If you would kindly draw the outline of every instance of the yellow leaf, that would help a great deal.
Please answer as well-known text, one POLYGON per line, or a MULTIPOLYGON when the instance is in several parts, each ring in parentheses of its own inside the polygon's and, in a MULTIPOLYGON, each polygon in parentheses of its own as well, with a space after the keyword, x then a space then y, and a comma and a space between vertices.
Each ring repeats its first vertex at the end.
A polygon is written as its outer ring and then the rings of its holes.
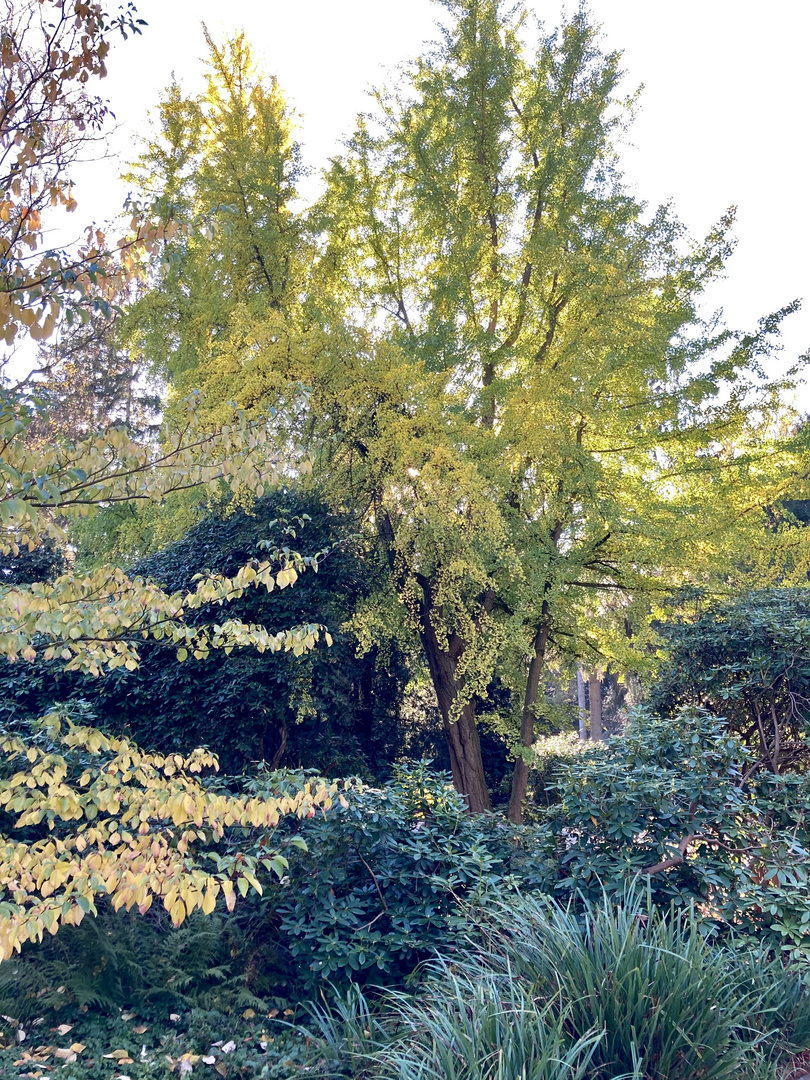
POLYGON ((170 912, 171 919, 174 926, 180 926, 186 916, 186 906, 182 900, 179 897, 172 906, 170 912))

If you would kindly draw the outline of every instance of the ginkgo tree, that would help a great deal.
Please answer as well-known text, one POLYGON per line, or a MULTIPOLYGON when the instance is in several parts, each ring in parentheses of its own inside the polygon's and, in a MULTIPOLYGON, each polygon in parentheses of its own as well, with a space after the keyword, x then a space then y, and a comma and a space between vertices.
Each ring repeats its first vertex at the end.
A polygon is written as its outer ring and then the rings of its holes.
MULTIPOLYGON (((509 817, 520 820, 543 675, 548 650, 628 661, 627 622, 644 625, 660 594, 734 564, 729 554, 764 540, 764 507, 778 488, 768 422, 779 409, 779 389, 762 371, 788 306, 747 334, 716 328, 699 316, 699 299, 731 253, 733 213, 725 214, 703 242, 690 242, 668 206, 652 212, 630 195, 618 169, 617 140, 633 108, 619 93, 620 55, 601 51, 598 29, 583 11, 547 34, 497 0, 444 0, 448 21, 438 44, 414 62, 397 87, 377 93, 376 110, 361 119, 345 154, 334 161, 321 207, 325 265, 333 267, 348 319, 367 311, 363 332, 322 353, 312 371, 314 429, 324 432, 317 469, 360 507, 382 542, 390 568, 389 588, 422 642, 444 722, 456 784, 477 811, 489 807, 475 718, 494 676, 504 677, 523 701, 509 817)), ((784 447, 779 468, 789 474, 799 455, 784 447)))
POLYGON ((132 309, 133 342, 180 387, 199 384, 212 420, 231 400, 260 413, 296 380, 311 388, 306 407, 295 413, 300 438, 313 452, 314 478, 337 506, 350 509, 378 541, 387 583, 352 624, 363 643, 393 632, 419 639, 441 712, 456 785, 476 812, 490 807, 477 724, 496 676, 521 702, 506 726, 517 759, 509 816, 519 821, 549 652, 636 668, 645 658, 647 628, 661 598, 678 588, 726 580, 767 563, 782 537, 766 528, 767 508, 802 475, 801 449, 774 439, 783 386, 764 371, 792 304, 742 333, 700 316, 701 297, 732 253, 733 212, 726 212, 703 241, 691 241, 669 206, 651 210, 631 195, 618 169, 618 142, 634 103, 620 95, 620 55, 601 50, 598 30, 582 11, 549 34, 498 0, 444 0, 447 23, 439 43, 411 64, 396 87, 380 93, 326 176, 326 194, 296 219, 291 197, 298 158, 284 110, 261 110, 278 87, 260 88, 242 40, 211 50, 212 78, 204 100, 186 100, 173 87, 161 108, 161 131, 139 164, 148 197, 173 191, 191 217, 209 211, 216 216, 219 259, 207 265, 179 233, 175 262, 153 261, 154 291, 132 309), (261 265, 288 267, 291 288, 282 296, 261 265), (245 267, 224 301, 210 283, 245 267), (193 113, 204 120, 200 138, 180 121, 193 113), (179 295, 166 311, 164 286, 179 295), (160 345, 181 343, 182 355, 160 345))
POLYGON ((229 399, 262 407, 271 392, 284 392, 287 379, 268 367, 244 369, 242 353, 258 330, 265 348, 274 347, 280 360, 290 343, 290 330, 302 328, 302 305, 312 303, 314 241, 305 219, 294 207, 302 170, 300 149, 293 135, 293 115, 276 80, 263 78, 243 33, 219 45, 203 27, 208 51, 205 66, 206 92, 187 96, 176 81, 166 91, 157 110, 154 124, 126 178, 139 193, 138 202, 177 228, 146 270, 150 285, 126 311, 121 333, 132 354, 169 378, 181 395, 197 385, 202 371, 212 379, 211 363, 218 364, 218 385, 206 394, 208 405, 214 411, 229 399), (195 225, 205 221, 205 232, 195 225))

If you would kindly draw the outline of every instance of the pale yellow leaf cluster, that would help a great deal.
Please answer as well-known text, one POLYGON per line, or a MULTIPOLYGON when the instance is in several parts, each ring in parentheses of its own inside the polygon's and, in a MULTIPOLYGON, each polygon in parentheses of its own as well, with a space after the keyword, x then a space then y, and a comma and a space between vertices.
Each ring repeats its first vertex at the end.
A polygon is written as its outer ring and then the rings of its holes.
MULTIPOLYGON (((62 540, 61 518, 86 513, 118 501, 160 501, 169 493, 196 487, 258 495, 283 472, 308 468, 304 454, 292 448, 279 449, 268 421, 250 420, 240 411, 213 433, 199 432, 196 396, 188 400, 185 424, 159 447, 134 441, 122 426, 82 441, 38 448, 25 437, 34 412, 11 395, 0 407, 0 551, 16 553, 23 544, 31 548, 48 536, 62 540)), ((81 668, 97 675, 102 667, 135 669, 138 662, 137 641, 150 637, 175 644, 181 661, 190 654, 201 660, 214 648, 256 647, 261 651, 292 651, 296 656, 315 646, 323 627, 311 624, 276 633, 231 619, 204 626, 188 626, 187 612, 224 604, 250 587, 287 588, 308 563, 290 552, 275 567, 271 561, 252 561, 231 578, 205 576, 192 590, 171 595, 141 578, 131 579, 118 568, 103 567, 85 576, 67 572, 52 583, 0 588, 0 656, 35 660, 39 641, 46 659, 62 657, 72 669, 81 668)))
POLYGON ((137 577, 131 580, 123 571, 107 567, 85 575, 64 574, 52 582, 0 589, 0 653, 11 661, 62 658, 68 669, 100 674, 102 668, 135 670, 139 662, 137 641, 151 638, 176 647, 179 661, 191 656, 204 660, 212 649, 256 648, 261 652, 291 651, 298 657, 315 646, 323 632, 327 645, 332 639, 322 624, 307 624, 273 633, 260 624, 248 624, 235 619, 189 626, 186 615, 205 606, 218 606, 241 595, 248 587, 286 588, 299 574, 293 563, 275 570, 269 561, 253 562, 241 568, 232 579, 218 575, 203 577, 191 591, 168 594, 154 584, 137 577))
POLYGON ((0 782, 0 807, 16 816, 15 828, 46 826, 49 835, 34 841, 6 838, 0 847, 0 958, 7 959, 28 940, 41 941, 45 930, 54 935, 61 924, 78 925, 86 913, 96 914, 96 898, 109 895, 115 909, 136 907, 143 915, 158 897, 177 926, 196 908, 211 914, 221 897, 229 912, 235 905, 237 892, 244 897, 251 888, 261 894, 261 867, 281 877, 287 866, 285 858, 265 844, 283 816, 309 817, 330 808, 336 789, 322 781, 307 782, 296 792, 276 797, 239 797, 207 787, 198 774, 218 768, 215 756, 201 749, 188 756, 146 754, 128 740, 109 738, 95 729, 66 724, 55 714, 44 719, 51 733, 51 746, 45 749, 8 735, 0 743, 0 760, 8 777, 0 782), (260 837, 258 856, 227 845, 230 829, 251 830, 260 837))

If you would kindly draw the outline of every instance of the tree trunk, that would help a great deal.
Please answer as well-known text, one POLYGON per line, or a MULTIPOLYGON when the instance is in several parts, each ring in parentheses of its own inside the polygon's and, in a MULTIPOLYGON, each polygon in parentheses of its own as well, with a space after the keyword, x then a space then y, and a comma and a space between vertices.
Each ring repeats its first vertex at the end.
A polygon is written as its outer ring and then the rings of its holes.
POLYGON ((286 720, 282 720, 282 726, 279 743, 273 756, 270 767, 273 770, 278 769, 286 751, 288 740, 288 728, 286 720))
MULTIPOLYGON (((520 733, 521 748, 530 748, 534 741, 535 707, 538 695, 548 635, 548 621, 544 618, 536 634, 534 644, 534 654, 530 663, 525 694, 520 733)), ((515 761, 508 815, 509 821, 520 825, 523 817, 523 805, 528 787, 529 766, 522 756, 518 756, 515 761)), ((546 615, 548 605, 544 603, 544 616, 546 615)))
POLYGON ((587 739, 586 717, 585 687, 582 669, 581 665, 578 665, 576 677, 577 685, 577 695, 579 719, 579 737, 582 742, 587 739))
POLYGON ((466 702, 456 720, 451 720, 460 689, 455 676, 457 662, 460 651, 458 646, 452 651, 441 648, 430 618, 430 598, 426 596, 426 604, 423 611, 421 637, 442 720, 449 751, 454 784, 457 790, 465 796, 470 813, 481 813, 491 810, 491 803, 486 783, 473 701, 466 702))
POLYGON ((589 676, 589 701, 590 723, 590 740, 599 741, 603 739, 601 681, 597 673, 592 671, 589 676))

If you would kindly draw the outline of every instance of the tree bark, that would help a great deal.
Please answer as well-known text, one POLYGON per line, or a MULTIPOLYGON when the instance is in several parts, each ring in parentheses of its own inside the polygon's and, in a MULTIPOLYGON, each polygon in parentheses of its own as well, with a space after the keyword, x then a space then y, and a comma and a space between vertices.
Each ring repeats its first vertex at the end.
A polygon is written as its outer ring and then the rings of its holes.
POLYGON ((279 743, 273 756, 270 767, 273 770, 278 769, 285 754, 288 742, 288 728, 286 720, 282 720, 282 725, 279 743))
POLYGON ((577 694, 579 721, 579 739, 582 741, 587 740, 585 689, 582 667, 578 663, 576 676, 577 688, 577 694))
POLYGON ((473 701, 467 702, 461 709, 457 719, 452 719, 454 706, 458 700, 460 687, 456 679, 457 660, 463 647, 442 648, 430 618, 430 598, 426 589, 426 600, 422 614, 421 638, 434 688, 448 746, 454 785, 465 798, 470 812, 481 813, 491 810, 491 803, 485 777, 473 701))
MULTIPOLYGON (((538 695, 549 630, 547 618, 548 606, 544 601, 543 610, 543 620, 535 635, 534 650, 528 673, 520 731, 521 748, 530 748, 534 741, 535 707, 538 695)), ((508 814, 509 821, 519 825, 523 818, 523 805, 528 787, 529 766, 522 756, 518 756, 515 763, 508 814)))
POLYGON ((590 736, 592 741, 601 741, 603 737, 602 714, 602 691, 601 680, 596 672, 591 671, 589 675, 589 701, 590 723, 590 736))

